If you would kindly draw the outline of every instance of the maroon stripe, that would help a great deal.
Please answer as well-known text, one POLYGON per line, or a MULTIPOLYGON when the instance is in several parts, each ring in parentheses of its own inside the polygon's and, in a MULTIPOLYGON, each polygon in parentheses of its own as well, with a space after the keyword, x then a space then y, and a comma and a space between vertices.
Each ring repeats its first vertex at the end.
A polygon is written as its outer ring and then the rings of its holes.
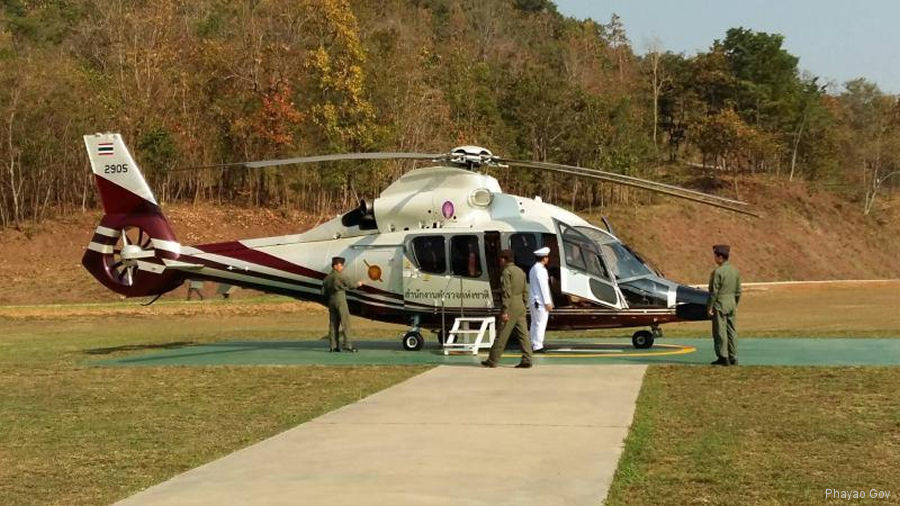
POLYGON ((99 176, 95 175, 101 198, 106 214, 161 214, 159 207, 126 189, 99 176))
POLYGON ((231 270, 228 269, 229 265, 212 260, 200 257, 188 255, 180 255, 179 260, 191 263, 198 263, 211 268, 232 272, 257 278, 262 280, 266 280, 289 284, 299 285, 308 287, 317 290, 321 290, 321 284, 317 284, 312 282, 292 279, 281 276, 264 273, 252 270, 244 271, 243 269, 232 266, 231 270))
POLYGON ((249 248, 236 241, 230 242, 195 246, 205 252, 217 254, 277 269, 299 275, 321 280, 325 278, 326 274, 286 261, 282 259, 255 249, 249 248))
MULTIPOLYGON (((321 290, 321 284, 287 278, 280 276, 251 270, 247 271, 240 269, 234 269, 229 272, 233 272, 261 280, 267 280, 292 285, 304 286, 316 290, 321 290)), ((228 271, 229 266, 209 259, 188 255, 180 255, 179 260, 191 263, 197 263, 215 269, 228 271)), ((373 298, 360 293, 354 293, 353 295, 370 304, 399 304, 373 298)), ((260 284, 252 284, 251 282, 235 280, 233 284, 241 283, 253 286, 262 291, 274 292, 276 287, 260 284)), ((215 274, 200 274, 209 277, 215 277, 215 274)), ((400 301, 399 305, 402 305, 402 296, 400 296, 400 301)))
MULTIPOLYGON (((195 246, 203 251, 242 260, 291 273, 321 280, 325 278, 326 274, 287 261, 277 257, 255 249, 249 248, 236 241, 195 246)), ((366 292, 399 300, 403 300, 403 295, 366 285, 360 289, 366 292)))

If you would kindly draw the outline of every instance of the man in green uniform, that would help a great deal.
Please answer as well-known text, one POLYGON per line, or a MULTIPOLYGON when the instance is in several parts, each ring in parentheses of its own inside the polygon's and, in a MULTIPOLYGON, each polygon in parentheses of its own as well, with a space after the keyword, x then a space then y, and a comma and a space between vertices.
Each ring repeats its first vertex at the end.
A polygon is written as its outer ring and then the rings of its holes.
POLYGON ((532 368, 532 349, 526 321, 526 304, 528 293, 525 273, 513 262, 513 252, 507 249, 502 251, 500 255, 500 265, 502 269, 501 282, 502 309, 500 319, 503 323, 503 327, 492 345, 488 359, 482 362, 483 366, 492 368, 497 366, 511 334, 515 331, 522 353, 521 361, 515 368, 532 368))
POLYGON ((329 330, 330 352, 344 351, 353 352, 357 351, 352 342, 350 326, 350 315, 346 298, 346 291, 363 285, 361 281, 354 285, 347 276, 343 273, 345 261, 343 257, 332 257, 332 270, 325 278, 323 282, 323 295, 328 299, 329 317, 329 330), (341 326, 343 324, 343 346, 338 348, 338 339, 341 326))
POLYGON ((736 346, 737 333, 736 328, 736 311, 741 295, 741 281, 739 271, 729 263, 730 249, 729 245, 715 245, 713 249, 715 262, 718 266, 711 274, 709 284, 709 298, 707 310, 712 322, 712 328, 714 344, 717 360, 713 361, 711 365, 737 365, 736 346))

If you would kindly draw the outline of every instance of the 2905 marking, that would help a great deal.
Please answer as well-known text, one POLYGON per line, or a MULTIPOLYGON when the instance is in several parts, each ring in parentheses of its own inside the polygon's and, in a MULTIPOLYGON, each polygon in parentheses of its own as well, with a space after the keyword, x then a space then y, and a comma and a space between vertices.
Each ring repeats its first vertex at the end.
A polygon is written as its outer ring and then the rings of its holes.
POLYGON ((103 173, 107 174, 126 173, 128 172, 128 164, 114 164, 112 165, 105 165, 103 173))

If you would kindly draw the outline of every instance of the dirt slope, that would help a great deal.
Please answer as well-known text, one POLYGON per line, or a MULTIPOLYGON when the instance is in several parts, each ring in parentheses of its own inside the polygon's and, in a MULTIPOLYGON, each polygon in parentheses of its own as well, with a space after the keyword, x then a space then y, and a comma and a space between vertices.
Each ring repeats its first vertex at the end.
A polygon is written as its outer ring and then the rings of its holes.
MULTIPOLYGON (((766 215, 760 220, 665 198, 658 199, 659 203, 639 208, 614 208, 607 213, 617 234, 658 266, 667 276, 683 282, 704 283, 712 266, 710 245, 721 242, 733 245, 734 262, 749 281, 900 278, 900 201, 881 209, 876 217, 863 218, 858 205, 842 201, 829 192, 812 192, 803 184, 759 180, 742 183, 743 197, 755 203, 766 215)), ((80 258, 100 218, 100 211, 72 214, 22 231, 0 230, 0 305, 100 301, 116 300, 118 296, 102 287, 80 266, 80 258)), ((180 241, 189 244, 291 233, 304 230, 323 220, 303 213, 207 205, 164 207, 180 241)), ((593 223, 600 223, 599 216, 587 216, 593 223)))

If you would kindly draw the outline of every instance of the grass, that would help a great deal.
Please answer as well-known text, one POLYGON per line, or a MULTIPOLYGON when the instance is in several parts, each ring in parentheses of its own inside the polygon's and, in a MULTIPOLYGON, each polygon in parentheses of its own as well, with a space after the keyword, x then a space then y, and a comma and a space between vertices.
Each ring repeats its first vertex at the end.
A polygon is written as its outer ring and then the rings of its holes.
MULTIPOLYGON (((179 367, 103 368, 84 365, 95 359, 131 355, 173 346, 231 340, 317 339, 325 333, 326 314, 318 307, 271 296, 231 302, 163 302, 145 308, 129 303, 0 307, 0 504, 93 504, 110 502, 420 373, 425 367, 179 367)), ((896 396, 900 378, 891 368, 742 368, 653 367, 647 373, 636 416, 610 495, 610 504, 795 504, 823 502, 824 488, 892 487, 900 449, 900 410, 896 396)), ((739 326, 743 336, 861 336, 900 337, 897 283, 870 287, 777 287, 749 290, 742 304, 739 326)), ((356 320, 354 329, 369 338, 397 338, 401 327, 356 320)), ((666 336, 707 336, 708 323, 667 325, 666 336)), ((628 329, 592 333, 628 336, 628 329)))
POLYGON ((648 369, 638 402, 636 416, 606 504, 613 505, 708 504, 823 504, 827 488, 843 490, 893 490, 895 501, 897 493, 896 469, 900 466, 900 402, 896 398, 900 377, 893 368, 813 368, 763 367, 707 368, 662 366, 648 369))
MULTIPOLYGON (((275 317, 203 315, 150 318, 128 315, 47 320, 0 319, 0 494, 0 504, 107 504, 186 470, 241 448, 422 372, 423 367, 239 367, 103 368, 83 366, 84 362, 103 356, 127 355, 180 342, 204 342, 233 338, 316 338, 323 332, 324 324, 298 332, 290 314, 275 317)), ((393 331, 376 325, 365 329, 375 335, 393 331)))

